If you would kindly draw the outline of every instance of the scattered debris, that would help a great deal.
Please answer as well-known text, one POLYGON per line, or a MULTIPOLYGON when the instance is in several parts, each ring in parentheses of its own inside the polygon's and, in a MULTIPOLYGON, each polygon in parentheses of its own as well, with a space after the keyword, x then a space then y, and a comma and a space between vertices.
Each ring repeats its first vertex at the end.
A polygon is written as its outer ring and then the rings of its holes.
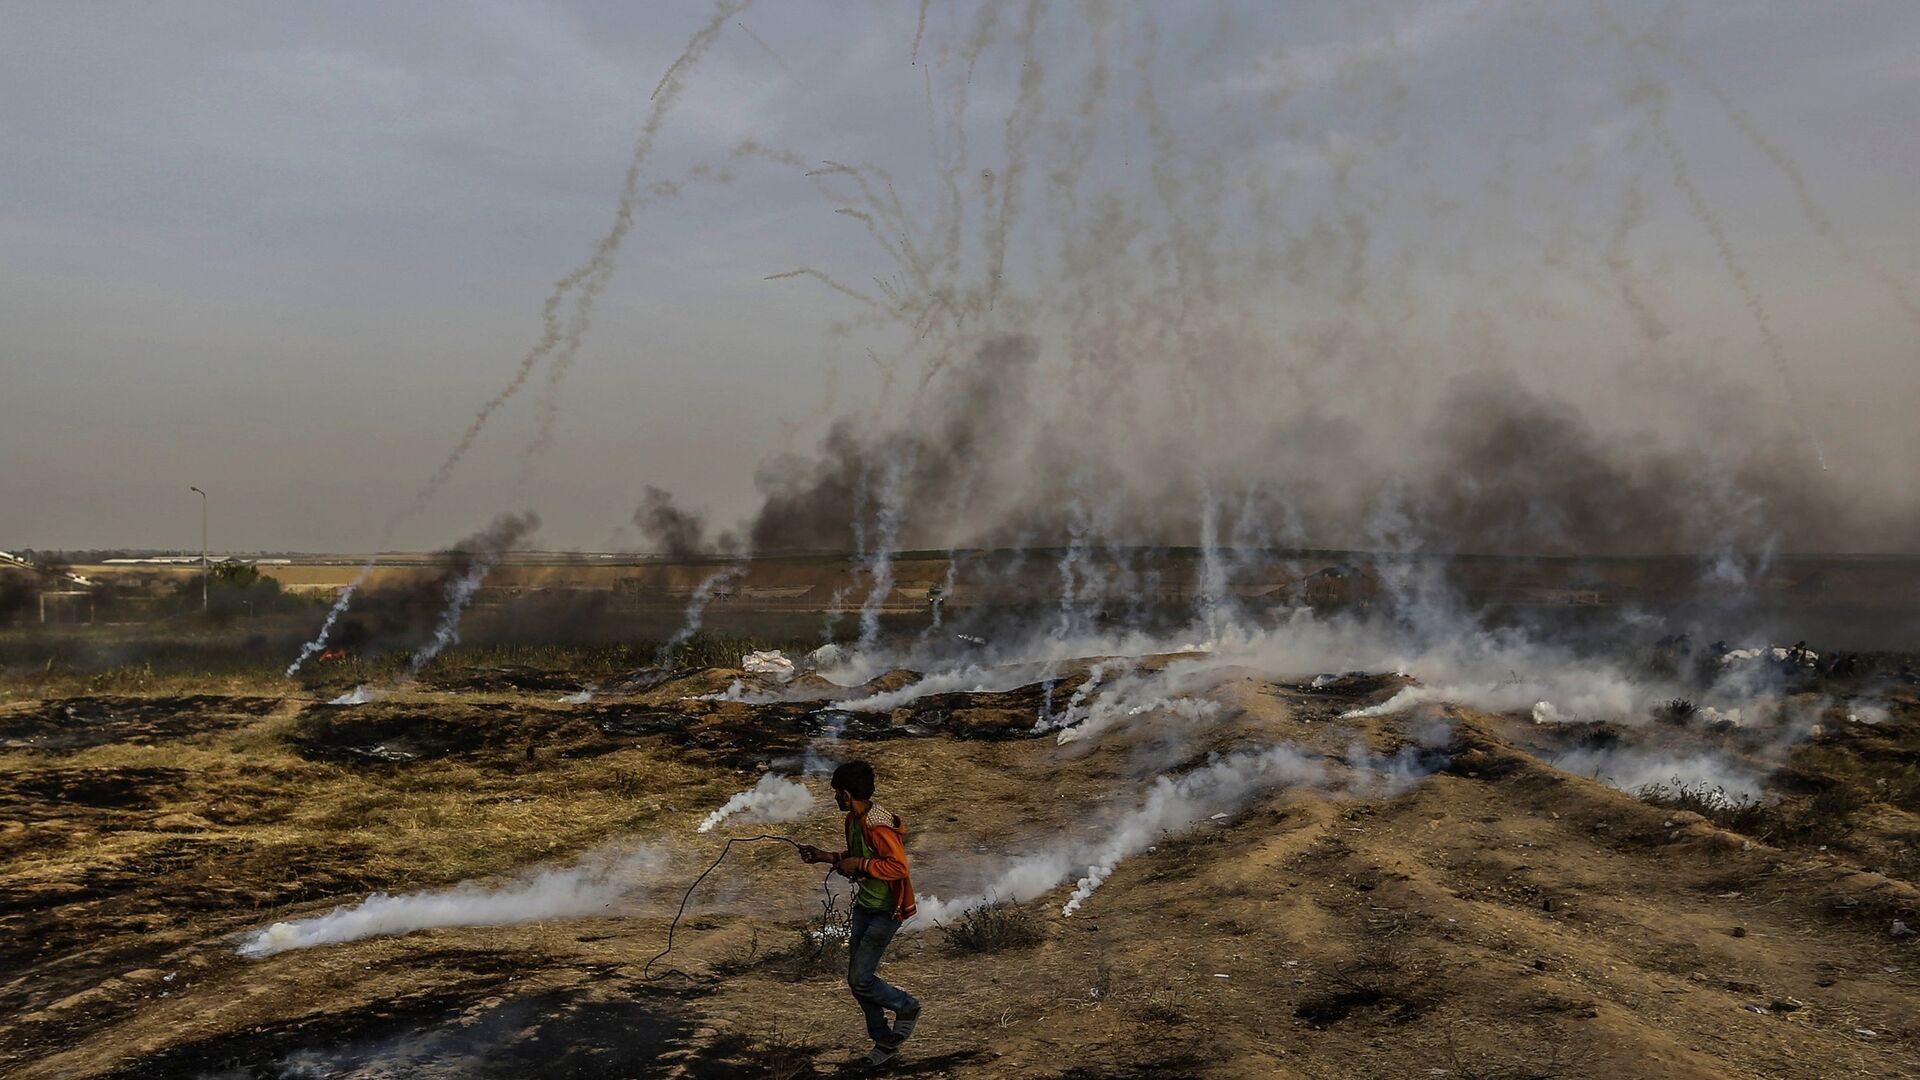
POLYGON ((742 658, 741 667, 748 674, 770 676, 782 682, 792 679, 796 673, 795 663, 778 650, 749 652, 742 658))

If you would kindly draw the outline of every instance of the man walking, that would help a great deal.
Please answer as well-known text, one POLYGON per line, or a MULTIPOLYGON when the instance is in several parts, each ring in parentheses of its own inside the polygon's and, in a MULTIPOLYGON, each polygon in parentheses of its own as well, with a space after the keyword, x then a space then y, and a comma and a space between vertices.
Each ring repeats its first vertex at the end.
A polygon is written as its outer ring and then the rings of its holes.
POLYGON ((863 1060, 870 1066, 883 1065, 898 1055, 900 1045, 911 1035, 921 1015, 921 1005, 915 998, 878 977, 877 968, 884 952, 901 925, 916 913, 901 818, 872 802, 876 782, 873 767, 862 760, 839 765, 830 779, 838 807, 845 812, 845 850, 827 851, 803 844, 800 857, 807 863, 826 862, 857 884, 850 915, 848 986, 863 1011, 873 1047, 863 1060), (892 1025, 887 1024, 886 1011, 895 1013, 892 1025))

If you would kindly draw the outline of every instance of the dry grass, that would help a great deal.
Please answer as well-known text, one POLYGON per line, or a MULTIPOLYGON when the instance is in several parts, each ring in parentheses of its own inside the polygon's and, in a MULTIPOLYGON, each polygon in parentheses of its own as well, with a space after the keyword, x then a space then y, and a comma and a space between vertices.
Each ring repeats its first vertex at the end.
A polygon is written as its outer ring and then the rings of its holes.
MULTIPOLYGON (((537 861, 569 857, 618 836, 655 827, 675 809, 659 796, 708 778, 683 762, 663 762, 639 747, 566 763, 566 768, 510 771, 452 760, 423 761, 398 769, 307 762, 285 742, 294 716, 276 713, 229 731, 145 745, 113 743, 80 750, 53 760, 31 755, 0 755, 0 783, 41 772, 54 764, 65 774, 107 777, 158 770, 181 775, 176 785, 145 789, 152 804, 139 811, 146 820, 184 814, 221 827, 198 836, 262 853, 290 850, 338 851, 356 878, 380 888, 407 888, 502 872, 537 861)), ((36 825, 38 847, 19 856, 17 868, 56 877, 85 870, 75 861, 97 858, 102 849, 135 846, 152 833, 138 827, 99 836, 97 822, 74 834, 73 845, 60 842, 65 827, 57 820, 36 825)))
MULTIPOLYGON (((1616 831, 1656 832, 1662 814, 1599 785, 1563 783, 1525 763, 1441 774, 1402 798, 1257 804, 1237 821, 1144 854, 1101 897, 1099 919, 1055 921, 1041 905, 976 912, 965 943, 907 936, 882 971, 935 1007, 902 1068, 918 1075, 1275 1075, 1287 1063, 1330 1062, 1341 1075, 1420 1075, 1435 1067, 1484 1079, 1633 1074, 1632 1063, 1680 1044, 1713 1045, 1694 1074, 1885 1075, 1912 1036, 1886 926, 1914 896, 1846 872, 1856 853, 1920 830, 1881 797, 1861 811, 1818 798, 1824 774, 1772 812, 1853 824, 1844 852, 1794 857, 1676 839, 1659 847, 1615 840, 1616 831), (1666 996, 1684 968, 1807 998, 1819 1025, 1743 1019, 1740 1039, 1719 1041, 1739 1003, 1704 985, 1666 996), (1839 1019, 1883 1031, 1875 1042, 1853 1037, 1839 1019), (1799 989, 1836 970, 1851 974, 1812 993, 1799 989), (1821 917, 1830 900, 1848 905, 1846 921, 1821 917), (1714 926, 1752 928, 1736 942, 1714 926)), ((701 846, 692 825, 741 784, 735 756, 757 746, 728 741, 725 757, 672 735, 617 741, 551 707, 551 694, 487 692, 485 700, 536 704, 570 725, 526 762, 519 741, 494 739, 400 765, 307 760, 287 739, 307 696, 275 711, 152 744, 0 754, 0 784, 21 792, 20 854, 7 850, 6 887, 38 904, 15 915, 29 975, 11 984, 0 1064, 25 1076, 103 1076, 146 1047, 175 1047, 415 1000, 478 1000, 506 980, 586 986, 686 1016, 667 1064, 692 1077, 826 1073, 861 1028, 842 986, 845 939, 825 933, 845 912, 814 903, 819 882, 773 844, 725 864, 723 887, 699 896, 690 948, 725 978, 653 986, 636 975, 659 948, 679 888, 664 879, 627 914, 495 927, 445 928, 242 962, 225 936, 384 890, 405 891, 562 861, 619 835, 701 846), (165 777, 122 777, 148 802, 117 808, 42 794, 53 776, 166 771, 165 777)), ((915 874, 928 892, 993 872, 995 859, 1045 843, 1098 799, 1129 807, 1140 797, 1125 768, 1135 748, 1110 742, 1065 765, 1049 743, 962 741, 932 735, 866 743, 901 811, 916 823, 915 874)), ((470 708, 481 693, 403 695, 384 715, 418 716, 424 728, 481 724, 516 710, 470 708)), ((1286 691, 1272 688, 1272 706, 1249 699, 1250 723, 1278 723, 1286 691)), ((1351 734, 1327 727, 1321 750, 1341 753, 1351 734)), ((1321 739, 1320 726, 1294 725, 1290 738, 1321 739)), ((1372 722, 1375 736, 1399 730, 1389 717, 1372 722)))
POLYGON ((1550 1029, 1537 1039, 1506 1043, 1501 1051, 1490 1051, 1484 1043, 1478 1051, 1463 1048, 1458 1029, 1468 1025, 1456 1021, 1446 1029, 1444 1055, 1445 1069, 1434 1071, 1459 1080, 1557 1080, 1594 1075, 1595 1055, 1590 1051, 1575 1047, 1563 1033, 1550 1029))

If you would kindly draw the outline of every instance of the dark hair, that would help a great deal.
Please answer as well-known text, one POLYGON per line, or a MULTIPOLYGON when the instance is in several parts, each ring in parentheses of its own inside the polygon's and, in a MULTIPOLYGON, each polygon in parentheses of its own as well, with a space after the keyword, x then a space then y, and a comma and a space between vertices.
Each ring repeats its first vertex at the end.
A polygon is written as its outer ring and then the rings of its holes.
POLYGON ((871 799, 875 788, 875 774, 872 766, 868 762, 856 760, 845 763, 837 767, 832 775, 830 783, 832 788, 844 791, 858 799, 871 799))

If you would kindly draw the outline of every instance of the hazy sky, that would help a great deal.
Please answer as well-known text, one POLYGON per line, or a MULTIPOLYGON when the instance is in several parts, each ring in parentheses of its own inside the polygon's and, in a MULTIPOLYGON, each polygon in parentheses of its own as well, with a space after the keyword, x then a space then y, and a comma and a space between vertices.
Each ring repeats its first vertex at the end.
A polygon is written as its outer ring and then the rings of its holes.
MULTIPOLYGON (((660 76, 712 10, 708 3, 0 3, 0 547, 191 547, 198 543, 198 485, 211 492, 215 549, 362 550, 375 543, 540 332, 540 302, 607 229, 632 143, 660 76)), ((1451 206, 1457 188, 1505 207, 1478 264, 1447 275, 1430 255, 1411 287, 1425 297, 1526 275, 1541 253, 1597 275, 1616 199, 1584 206, 1583 174, 1606 171, 1632 115, 1630 64, 1619 60, 1584 3, 1448 0, 1363 5, 1159 5, 1156 79, 1163 104, 1184 131, 1235 123, 1234 168, 1314 177, 1388 141, 1419 168, 1401 184, 1376 179, 1366 203, 1380 246, 1415 248, 1447 231, 1399 228, 1414 205, 1451 206), (1288 94, 1269 126, 1247 125, 1280 80, 1288 94)), ((876 378, 860 335, 831 332, 850 306, 814 282, 763 278, 809 264, 864 283, 870 239, 793 166, 747 162, 734 180, 641 208, 559 404, 557 439, 528 475, 546 547, 636 544, 629 520, 647 484, 667 487, 726 522, 754 506, 753 470, 772 453, 810 446, 829 416, 872 403, 876 378)), ((1886 398, 1913 386, 1915 328, 1868 265, 1919 286, 1920 6, 1904 0, 1742 2, 1613 5, 1697 62, 1662 56, 1671 122, 1805 385, 1819 387, 1818 423, 1862 409, 1869 430, 1898 424, 1886 398), (1791 161, 1858 256, 1847 262, 1803 214, 1792 186, 1709 96, 1713 85, 1791 161)), ((909 204, 932 198, 928 90, 969 84, 976 130, 989 138, 1019 94, 1019 66, 997 53, 966 83, 953 53, 980 9, 934 2, 918 66, 914 4, 777 3, 747 9, 691 72, 644 181, 675 177, 753 137, 806 158, 886 164, 909 204)), ((1683 191, 1650 178, 1638 257, 1662 274, 1662 311, 1680 340, 1751 356, 1754 325, 1683 191)), ((538 385, 504 409, 445 491, 393 541, 400 548, 445 545, 508 509, 537 411, 538 385)), ((1887 430, 1835 431, 1849 468, 1913 475, 1912 437, 1887 430)), ((1062 29, 1041 36, 1040 60, 1063 66, 1084 43, 1062 29)), ((1120 190, 1151 188, 1130 155, 1100 161, 1120 190)))

